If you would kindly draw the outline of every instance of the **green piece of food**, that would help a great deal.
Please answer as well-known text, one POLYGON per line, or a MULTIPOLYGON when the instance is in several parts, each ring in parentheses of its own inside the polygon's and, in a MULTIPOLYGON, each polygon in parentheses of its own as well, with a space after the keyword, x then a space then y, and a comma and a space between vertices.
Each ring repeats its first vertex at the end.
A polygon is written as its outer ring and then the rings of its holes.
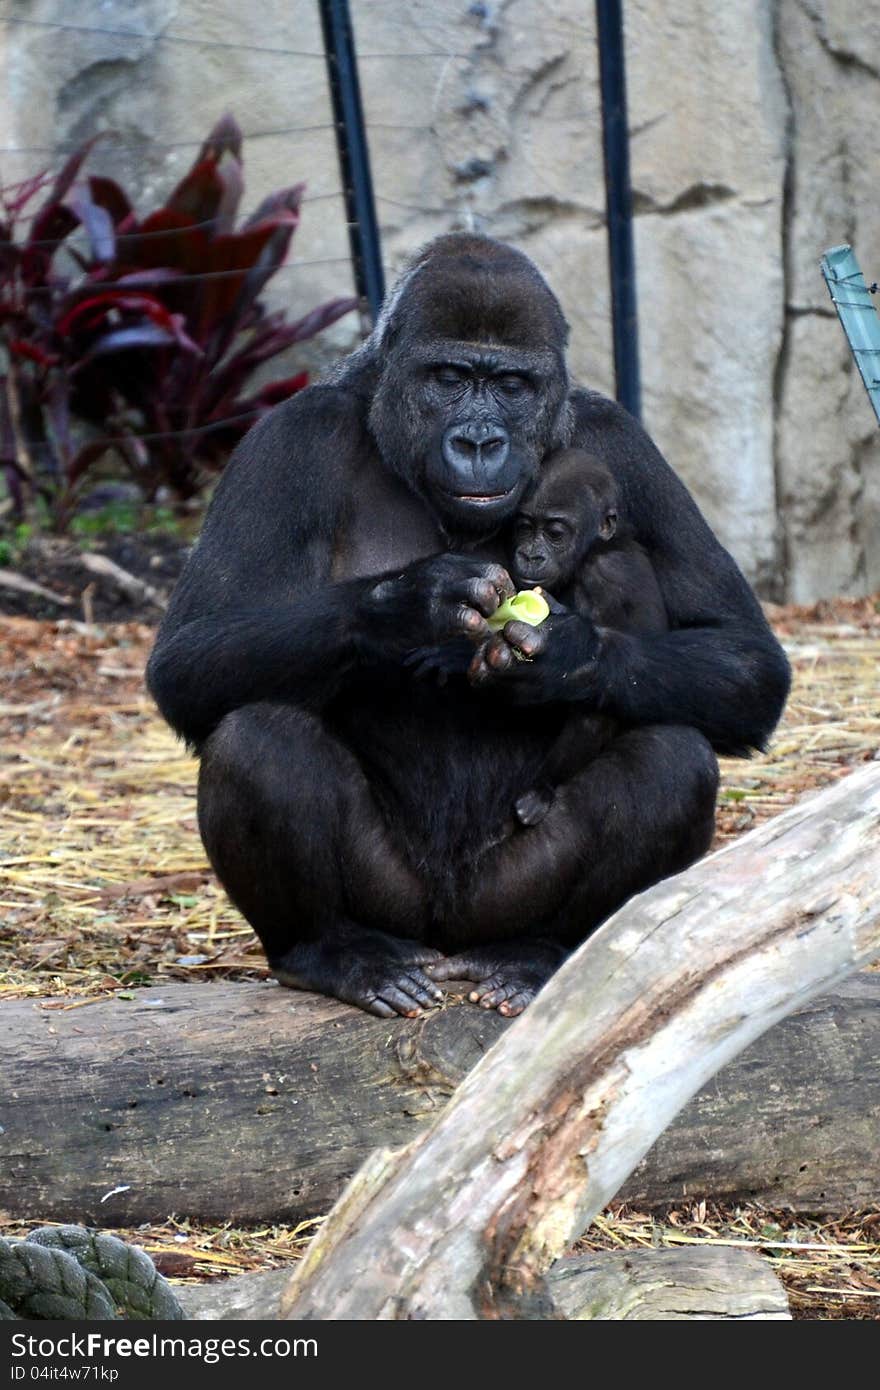
POLYGON ((511 598, 504 601, 487 621, 490 629, 496 631, 502 629, 507 622, 517 620, 534 627, 539 626, 549 615, 549 606, 539 589, 527 589, 519 592, 511 598))

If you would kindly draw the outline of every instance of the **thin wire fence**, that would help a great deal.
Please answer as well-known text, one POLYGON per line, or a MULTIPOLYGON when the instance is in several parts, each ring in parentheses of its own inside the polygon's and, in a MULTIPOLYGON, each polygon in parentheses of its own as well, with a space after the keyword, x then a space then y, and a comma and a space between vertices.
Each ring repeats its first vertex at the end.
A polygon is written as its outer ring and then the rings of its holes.
MULTIPOLYGON (((401 48, 358 47, 357 57, 368 98, 378 95, 387 104, 389 91, 372 89, 371 72, 377 63, 405 63, 410 87, 400 95, 401 119, 381 119, 368 114, 367 131, 373 140, 389 133, 436 142, 435 159, 443 163, 443 123, 453 113, 443 94, 450 64, 474 65, 483 55, 479 47, 457 48, 442 41, 448 26, 412 11, 404 22, 387 13, 394 0, 370 0, 370 9, 383 8, 382 29, 401 33, 401 48), (407 95, 414 85, 432 94, 428 120, 416 113, 406 119, 407 95), (424 64, 424 81, 417 65, 424 64)), ((122 25, 83 24, 14 14, 0 9, 0 39, 5 34, 7 43, 27 34, 130 41, 134 60, 141 45, 195 50, 202 54, 250 55, 323 69, 326 59, 325 49, 272 41, 258 33, 244 42, 240 37, 191 33, 175 27, 153 30, 122 25)), ((447 201, 394 196, 378 188, 374 194, 379 210, 442 221, 440 229, 481 224, 487 215, 475 207, 474 182, 465 173, 457 184, 444 190, 447 201)), ((109 128, 89 132, 96 141, 89 165, 100 173, 102 155, 126 156, 129 152, 156 161, 179 152, 199 150, 205 137, 137 137, 109 128)), ((595 42, 592 30, 575 24, 555 25, 550 17, 539 24, 518 20, 507 28, 507 40, 531 44, 539 35, 564 37, 567 60, 581 55, 585 64, 595 66, 595 42)), ((246 127, 242 133, 245 152, 255 142, 285 142, 337 135, 333 119, 246 127)), ((61 138, 53 143, 10 142, 0 146, 0 171, 12 160, 45 160, 48 174, 85 143, 84 139, 61 138)), ((516 145, 515 164, 537 197, 574 205, 570 189, 558 187, 531 158, 521 140, 516 145)), ((188 429, 106 436, 106 444, 163 441, 220 431, 259 413, 256 409, 188 429)), ((599 103, 595 99, 560 117, 546 113, 541 116, 542 127, 582 125, 584 141, 598 153, 599 103)), ((275 276, 296 277, 322 267, 352 265, 352 254, 296 256, 259 267, 275 276)), ((302 196, 302 209, 307 218, 310 206, 340 204, 339 211, 322 220, 328 232, 347 233, 358 225, 345 215, 346 189, 338 186, 302 196)), ((501 146, 511 140, 510 112, 475 97, 474 109, 483 130, 501 146)), ((500 25, 487 6, 471 5, 474 40, 490 50, 498 35, 500 25)), ((183 285, 242 278, 240 269, 175 273, 170 284, 183 285)), ((162 228, 118 234, 154 241, 181 235, 178 229, 162 228)), ((356 0, 352 7, 355 28, 368 16, 356 0)), ((26 450, 38 451, 47 441, 20 439, 26 450)), ((209 230, 215 223, 212 218, 192 224, 189 231, 209 230)), ((36 296, 52 296, 56 290, 50 285, 30 290, 36 296)), ((36 247, 53 247, 56 243, 49 238, 31 243, 36 247)), ((149 285, 149 270, 137 274, 141 286, 149 285)), ((0 184, 8 190, 16 184, 0 176, 0 184)), ((293 171, 308 181, 312 169, 293 171)), ((75 248, 81 230, 70 239, 75 248)))

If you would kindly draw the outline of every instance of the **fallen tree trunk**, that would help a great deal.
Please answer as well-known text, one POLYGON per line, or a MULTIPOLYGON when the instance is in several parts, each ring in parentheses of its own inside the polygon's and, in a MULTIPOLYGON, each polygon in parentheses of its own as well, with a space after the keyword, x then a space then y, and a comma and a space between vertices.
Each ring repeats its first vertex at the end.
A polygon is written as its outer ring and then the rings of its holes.
MULTIPOLYGON (((295 1221, 328 1211, 350 1176, 375 1148, 405 1145, 441 1110, 462 1078, 511 1024, 470 1004, 435 1012, 416 1024, 406 1020, 386 1024, 333 1001, 261 984, 199 985, 144 989, 132 1000, 104 999, 85 1008, 47 1009, 29 1000, 0 1007, 0 1208, 18 1217, 131 1226, 175 1213, 210 1222, 295 1221)), ((687 1106, 635 1171, 621 1193, 643 1207, 708 1196, 756 1197, 771 1206, 838 1213, 874 1201, 880 1185, 880 974, 862 974, 778 1025, 725 1067, 687 1106)))
POLYGON ((880 767, 873 765, 830 787, 676 878, 647 891, 622 909, 564 965, 526 1012, 467 1077, 442 1115, 401 1153, 377 1152, 358 1173, 310 1247, 282 1301, 282 1315, 294 1319, 459 1319, 546 1316, 551 1307, 544 1274, 620 1187, 649 1147, 702 1083, 775 1022, 880 953, 880 767))
MULTIPOLYGON (((770 1320, 791 1319, 785 1290, 768 1264, 751 1251, 709 1246, 683 1250, 650 1250, 602 1252, 560 1260, 550 1274, 549 1291, 556 1314, 566 1320, 770 1320)), ((200 1320, 255 1320, 279 1317, 279 1303, 290 1277, 290 1268, 237 1276, 228 1280, 177 1287, 175 1292, 188 1317, 200 1320)))

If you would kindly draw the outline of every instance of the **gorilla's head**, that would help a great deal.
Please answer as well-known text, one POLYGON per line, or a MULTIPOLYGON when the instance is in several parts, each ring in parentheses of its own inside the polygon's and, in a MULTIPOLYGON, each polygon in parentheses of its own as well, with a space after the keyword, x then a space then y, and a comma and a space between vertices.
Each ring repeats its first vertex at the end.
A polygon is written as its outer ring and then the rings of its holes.
POLYGON ((612 540, 618 529, 619 500, 616 485, 608 469, 599 459, 582 449, 566 448, 545 459, 538 482, 521 503, 512 527, 514 545, 510 566, 512 578, 521 587, 539 584, 555 592, 564 589, 577 578, 580 567, 596 547, 612 540))
POLYGON ((532 262, 513 248, 485 237, 457 233, 436 239, 417 258, 390 293, 367 350, 377 376, 369 423, 384 460, 424 496, 447 528, 455 532, 490 532, 512 515, 536 475, 543 456, 567 440, 570 428, 565 350, 569 330, 557 300, 532 262))

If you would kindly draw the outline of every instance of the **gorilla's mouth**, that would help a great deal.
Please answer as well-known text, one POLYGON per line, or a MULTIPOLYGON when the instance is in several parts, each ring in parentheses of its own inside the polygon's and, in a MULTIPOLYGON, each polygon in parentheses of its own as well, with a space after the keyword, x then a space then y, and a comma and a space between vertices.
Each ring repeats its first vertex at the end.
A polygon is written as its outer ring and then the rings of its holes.
POLYGON ((447 496, 459 504, 478 506, 486 506, 496 504, 510 498, 517 488, 513 487, 506 491, 492 494, 447 492, 447 496))

